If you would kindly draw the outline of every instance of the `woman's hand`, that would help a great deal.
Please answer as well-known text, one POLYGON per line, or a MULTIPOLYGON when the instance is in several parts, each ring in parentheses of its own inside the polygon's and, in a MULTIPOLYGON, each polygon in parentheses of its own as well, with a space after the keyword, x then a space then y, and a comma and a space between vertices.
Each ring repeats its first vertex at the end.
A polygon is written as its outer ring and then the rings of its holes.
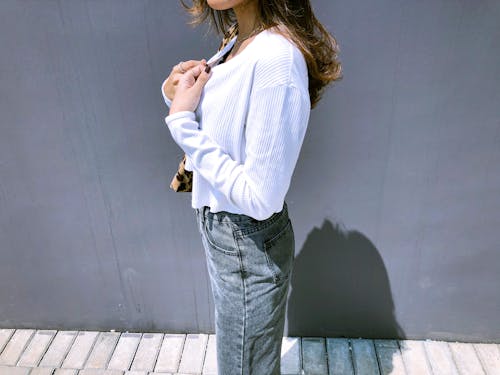
POLYGON ((191 60, 182 62, 178 64, 173 67, 171 72, 167 79, 165 80, 162 89, 167 98, 171 100, 175 97, 176 90, 180 77, 188 70, 200 64, 204 64, 206 63, 205 59, 200 60, 202 61, 196 60, 191 60))
POLYGON ((177 112, 184 111, 190 111, 194 112, 198 106, 203 88, 207 82, 211 75, 211 71, 210 66, 201 63, 186 71, 179 79, 175 96, 170 107, 170 115, 177 112))

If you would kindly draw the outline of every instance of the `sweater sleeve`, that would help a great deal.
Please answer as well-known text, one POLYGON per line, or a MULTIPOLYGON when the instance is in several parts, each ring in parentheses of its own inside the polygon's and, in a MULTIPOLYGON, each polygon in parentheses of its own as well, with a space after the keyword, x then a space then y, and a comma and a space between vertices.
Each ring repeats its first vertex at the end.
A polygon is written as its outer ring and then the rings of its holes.
MULTIPOLYGON (((168 79, 168 77, 167 77, 161 86, 161 90, 164 101, 167 106, 170 107, 172 103, 172 99, 171 101, 165 94, 163 88, 168 79)), ((193 169, 189 155, 186 155, 186 159, 185 164, 184 166, 185 170, 192 171, 193 169)))
POLYGON ((246 141, 245 151, 246 157, 244 163, 235 162, 203 129, 199 129, 194 113, 189 111, 178 112, 166 117, 165 120, 173 138, 191 160, 192 167, 216 189, 222 193, 232 204, 240 208, 243 213, 258 220, 263 220, 280 211, 302 146, 310 115, 310 101, 308 95, 292 84, 282 84, 263 88, 254 92, 251 97, 245 131, 246 141))

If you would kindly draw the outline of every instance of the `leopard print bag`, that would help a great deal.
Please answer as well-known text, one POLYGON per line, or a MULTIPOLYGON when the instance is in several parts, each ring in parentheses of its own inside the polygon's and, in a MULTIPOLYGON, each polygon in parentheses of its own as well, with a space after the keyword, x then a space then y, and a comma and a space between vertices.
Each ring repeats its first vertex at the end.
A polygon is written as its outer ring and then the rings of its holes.
MULTIPOLYGON (((170 184, 170 188, 177 192, 192 192, 192 182, 193 172, 185 169, 186 156, 185 153, 182 159, 179 164, 178 170, 175 174, 170 184)), ((238 29, 237 24, 233 24, 228 30, 219 47, 218 51, 222 50, 237 33, 238 29)))
POLYGON ((177 192, 192 192, 192 178, 193 172, 185 169, 186 156, 185 153, 182 159, 179 164, 178 170, 175 175, 170 184, 170 188, 177 192))

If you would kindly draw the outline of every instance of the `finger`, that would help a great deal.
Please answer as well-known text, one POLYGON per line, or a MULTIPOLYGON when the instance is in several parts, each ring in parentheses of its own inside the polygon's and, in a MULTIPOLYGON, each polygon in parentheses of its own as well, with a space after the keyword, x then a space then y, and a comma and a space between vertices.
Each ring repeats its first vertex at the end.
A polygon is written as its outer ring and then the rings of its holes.
POLYGON ((180 75, 178 83, 178 87, 182 87, 182 89, 186 89, 191 87, 195 84, 196 76, 194 70, 197 68, 193 68, 189 70, 184 74, 180 75))
POLYGON ((206 68, 204 68, 200 64, 201 68, 201 72, 196 80, 196 81, 193 86, 196 90, 197 91, 201 93, 202 90, 205 85, 208 81, 211 76, 212 72, 210 66, 206 66, 206 68))
POLYGON ((196 65, 194 68, 190 69, 195 79, 197 79, 203 70, 204 68, 205 70, 205 65, 201 64, 196 65))
POLYGON ((194 60, 184 61, 178 64, 174 67, 174 70, 180 74, 184 74, 185 73, 194 67, 200 64, 204 59, 200 61, 198 60, 194 60))
POLYGON ((204 59, 200 60, 202 61, 198 60, 190 60, 183 63, 182 65, 185 70, 188 70, 198 65, 203 62, 204 59))
POLYGON ((179 63, 175 65, 172 68, 171 72, 172 76, 174 74, 182 74, 181 71, 181 69, 179 63))
POLYGON ((193 68, 189 69, 184 76, 189 78, 190 81, 193 80, 193 83, 199 75, 199 65, 198 65, 193 68))
POLYGON ((179 73, 175 73, 177 74, 174 74, 172 79, 171 81, 173 86, 176 86, 177 85, 179 81, 182 76, 183 75, 179 73))
POLYGON ((199 78, 201 74, 207 66, 200 64, 199 64, 194 67, 190 69, 184 74, 181 75, 179 81, 179 86, 181 86, 186 89, 189 88, 193 87, 195 83, 199 78))

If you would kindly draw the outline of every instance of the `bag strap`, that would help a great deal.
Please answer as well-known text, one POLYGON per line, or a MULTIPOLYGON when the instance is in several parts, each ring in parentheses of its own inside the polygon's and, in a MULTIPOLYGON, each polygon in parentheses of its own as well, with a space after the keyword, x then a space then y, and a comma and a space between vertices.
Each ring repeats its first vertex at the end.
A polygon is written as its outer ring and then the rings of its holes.
POLYGON ((235 23, 230 26, 225 35, 226 35, 223 39, 219 47, 218 51, 220 51, 235 37, 238 32, 238 27, 237 23, 235 23))

